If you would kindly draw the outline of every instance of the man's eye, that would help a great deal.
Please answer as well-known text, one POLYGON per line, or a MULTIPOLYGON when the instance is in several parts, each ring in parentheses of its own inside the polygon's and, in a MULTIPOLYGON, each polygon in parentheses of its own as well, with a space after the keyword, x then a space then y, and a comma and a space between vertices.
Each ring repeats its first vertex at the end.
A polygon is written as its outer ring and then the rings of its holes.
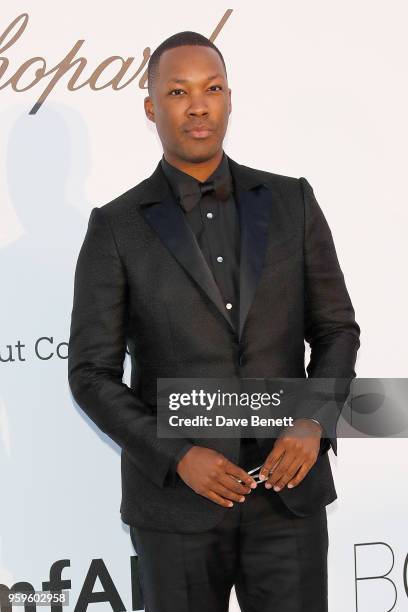
MULTIPOLYGON (((174 96, 172 97, 177 97, 177 95, 173 95, 175 91, 176 92, 183 92, 185 93, 183 89, 177 88, 178 89, 174 89, 169 92, 171 96, 172 95, 174 96)), ((222 86, 218 85, 212 85, 214 86, 210 86, 210 89, 217 87, 221 90, 222 90, 222 86)))

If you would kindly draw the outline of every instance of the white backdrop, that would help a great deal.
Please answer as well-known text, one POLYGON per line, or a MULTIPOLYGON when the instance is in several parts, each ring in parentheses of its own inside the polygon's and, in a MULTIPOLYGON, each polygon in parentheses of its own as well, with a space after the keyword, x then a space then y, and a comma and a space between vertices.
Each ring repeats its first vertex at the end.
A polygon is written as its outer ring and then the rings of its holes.
MULTIPOLYGON (((28 581, 39 591, 48 579, 51 566, 59 561, 71 600, 68 610, 87 609, 80 594, 89 571, 90 589, 119 595, 123 604, 116 609, 132 610, 130 560, 134 554, 127 526, 120 521, 120 449, 100 432, 72 400, 67 383, 67 355, 74 269, 91 208, 104 204, 152 173, 162 153, 154 125, 145 118, 140 80, 146 67, 123 89, 99 88, 113 78, 120 64, 112 64, 96 79, 96 68, 110 56, 134 57, 122 84, 139 70, 145 48, 154 49, 165 37, 188 28, 208 36, 222 23, 216 41, 226 61, 233 108, 224 149, 233 159, 246 165, 309 180, 332 229, 341 265, 362 332, 356 373, 361 377, 405 377, 408 347, 406 270, 408 101, 406 24, 408 11, 405 1, 342 0, 341 4, 319 0, 232 2, 227 9, 212 1, 200 7, 182 1, 139 4, 123 0, 105 6, 72 0, 69 6, 46 0, 2 3, 0 14, 0 221, 0 466, 1 488, 0 521, 0 585, 28 581), (83 41, 74 58, 85 57, 75 86, 69 84, 79 63, 58 78, 37 111, 29 114, 56 74, 55 69, 79 40, 83 41), (22 13, 27 13, 7 34, 7 27, 22 13), (92 569, 100 576, 93 584, 92 569)), ((407 440, 340 440, 337 459, 330 453, 339 499, 328 508, 330 542, 329 561, 330 612, 401 612, 408 609, 404 564, 408 551, 405 525, 408 508, 406 486, 407 440), (389 574, 386 579, 359 580, 356 608, 355 549, 358 578, 389 574)), ((91 609, 112 610, 111 603, 100 601, 91 609)), ((232 592, 230 611, 239 610, 232 592)))

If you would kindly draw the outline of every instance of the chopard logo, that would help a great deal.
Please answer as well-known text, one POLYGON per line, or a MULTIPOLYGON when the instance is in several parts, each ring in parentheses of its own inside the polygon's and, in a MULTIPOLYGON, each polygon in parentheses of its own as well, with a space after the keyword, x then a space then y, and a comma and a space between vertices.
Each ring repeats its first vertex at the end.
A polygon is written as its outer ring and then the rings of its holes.
MULTIPOLYGON (((48 82, 28 114, 36 114, 57 83, 68 73, 69 79, 66 86, 69 91, 76 91, 86 86, 95 91, 110 87, 116 91, 123 89, 129 85, 140 75, 138 83, 139 88, 146 89, 147 73, 147 65, 151 52, 150 48, 146 47, 142 52, 142 58, 138 66, 135 57, 124 57, 117 55, 110 56, 100 62, 89 75, 88 60, 78 54, 85 40, 78 40, 59 63, 50 68, 45 58, 41 56, 30 57, 16 69, 12 67, 8 58, 3 54, 16 44, 28 25, 29 16, 26 12, 16 17, 0 36, 0 90, 10 87, 17 92, 26 91, 39 85, 49 77, 48 82), (108 69, 112 75, 112 66, 117 68, 116 74, 104 80, 104 72, 108 69)), ((234 9, 227 9, 209 38, 213 43, 234 9)))

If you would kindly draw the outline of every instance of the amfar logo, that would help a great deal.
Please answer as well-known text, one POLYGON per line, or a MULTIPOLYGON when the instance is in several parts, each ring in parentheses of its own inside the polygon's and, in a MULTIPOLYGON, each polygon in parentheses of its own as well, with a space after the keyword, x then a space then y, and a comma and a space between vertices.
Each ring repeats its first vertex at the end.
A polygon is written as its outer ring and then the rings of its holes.
MULTIPOLYGON (((52 75, 52 77, 32 108, 29 114, 35 114, 61 78, 69 71, 74 70, 67 84, 67 89, 72 92, 87 86, 96 91, 110 87, 116 91, 120 90, 128 86, 142 71, 147 64, 150 57, 150 48, 146 47, 143 51, 142 61, 133 74, 129 75, 135 61, 135 57, 129 57, 125 58, 118 55, 110 56, 99 63, 88 78, 78 84, 78 80, 87 66, 88 61, 84 56, 76 57, 85 40, 77 40, 72 48, 56 66, 48 69, 46 58, 39 56, 32 57, 23 62, 6 81, 1 82, 2 78, 10 68, 10 60, 6 57, 0 55, 0 89, 4 89, 9 86, 16 92, 26 91, 34 87, 44 79, 52 75), (117 73, 107 81, 103 83, 103 73, 114 64, 118 65, 117 73), (21 85, 22 79, 29 84, 21 85)), ((0 37, 0 54, 5 53, 15 44, 25 31, 29 18, 28 13, 22 13, 9 25, 0 37)), ((225 13, 209 38, 213 43, 231 14, 233 9, 228 9, 225 13)), ((147 68, 139 79, 139 85, 140 89, 146 89, 147 73, 147 68)))
MULTIPOLYGON (((91 603, 107 602, 114 612, 123 612, 127 609, 103 560, 104 559, 93 559, 86 575, 75 606, 70 599, 69 610, 76 612, 87 612, 91 603), (95 584, 99 578, 103 591, 94 591, 95 584)), ((42 581, 42 590, 55 592, 71 589, 71 580, 62 578, 62 572, 65 567, 71 566, 70 559, 63 559, 54 562, 50 568, 48 581, 42 581)), ((131 582, 131 610, 143 610, 144 606, 141 593, 138 560, 138 556, 130 556, 131 582)), ((21 581, 9 587, 0 583, 0 600, 4 602, 9 601, 13 593, 34 593, 35 589, 31 582, 21 581)), ((54 602, 51 608, 54 612, 63 612, 66 607, 54 602)), ((35 611, 36 607, 35 603, 29 603, 24 609, 35 611)), ((2 606, 2 610, 11 611, 12 606, 2 606)))

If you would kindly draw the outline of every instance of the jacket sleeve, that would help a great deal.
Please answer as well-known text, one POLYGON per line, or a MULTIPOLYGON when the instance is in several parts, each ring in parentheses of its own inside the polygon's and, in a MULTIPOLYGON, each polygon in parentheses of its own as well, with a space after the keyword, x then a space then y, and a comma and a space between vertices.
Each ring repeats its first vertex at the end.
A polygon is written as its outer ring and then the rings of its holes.
POLYGON ((177 467, 178 463, 193 445, 193 443, 187 442, 185 446, 181 448, 173 459, 172 463, 166 477, 165 484, 169 486, 173 487, 177 484, 177 480, 180 478, 177 472, 177 467))
POLYGON ((132 389, 122 382, 127 341, 127 286, 126 271, 119 254, 113 233, 103 211, 96 207, 91 212, 85 237, 79 253, 75 271, 73 304, 71 318, 68 357, 68 379, 73 396, 80 407, 99 428, 121 447, 139 469, 158 486, 163 487, 167 485, 175 459, 188 441, 183 438, 158 438, 157 433, 157 418, 132 389))
POLYGON ((355 320, 355 314, 338 260, 331 231, 309 183, 305 178, 301 176, 300 181, 302 187, 304 207, 305 317, 305 339, 310 346, 311 352, 307 372, 309 378, 321 378, 332 379, 326 383, 321 382, 315 397, 323 398, 312 402, 313 408, 311 415, 322 424, 325 438, 330 441, 333 451, 337 454, 336 424, 342 408, 347 398, 351 381, 356 375, 354 368, 358 349, 360 345, 360 329, 355 320))

